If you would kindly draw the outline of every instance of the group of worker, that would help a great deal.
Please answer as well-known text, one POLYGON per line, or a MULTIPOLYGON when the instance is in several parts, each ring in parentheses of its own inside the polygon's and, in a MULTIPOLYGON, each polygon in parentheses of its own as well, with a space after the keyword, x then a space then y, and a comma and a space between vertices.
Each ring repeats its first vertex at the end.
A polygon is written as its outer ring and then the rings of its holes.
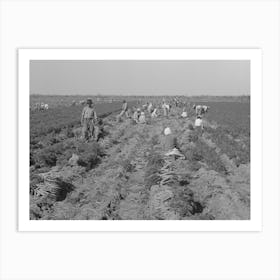
MULTIPOLYGON (((164 145, 165 151, 165 156, 174 156, 180 158, 185 159, 185 155, 181 152, 176 137, 169 127, 164 128, 165 141, 164 145)), ((195 105, 194 103, 193 108, 196 113, 196 117, 194 125, 196 130, 198 130, 202 131, 204 128, 203 115, 208 112, 209 106, 203 105, 195 105)), ((183 118, 187 118, 188 116, 186 107, 184 107, 181 116, 183 118)))
MULTIPOLYGON (((155 118, 159 116, 160 107, 163 111, 163 115, 166 116, 170 115, 171 106, 163 99, 161 106, 156 106, 152 104, 152 102, 143 105, 142 110, 139 108, 133 107, 132 110, 129 108, 127 103, 124 99, 122 106, 122 109, 120 113, 117 117, 119 119, 124 116, 128 118, 132 118, 133 121, 138 124, 146 124, 146 116, 145 111, 152 117, 150 118, 155 118)), ((87 99, 86 105, 83 109, 81 117, 82 133, 82 138, 87 141, 91 140, 98 141, 100 130, 100 121, 97 116, 96 112, 94 108, 92 99, 87 99)), ((207 112, 209 107, 204 105, 194 105, 193 108, 196 113, 196 119, 194 124, 195 128, 203 129, 203 123, 202 116, 207 112)), ((182 118, 188 118, 187 107, 185 106, 181 115, 182 118)), ((171 135, 169 129, 166 131, 167 135, 171 135)))
POLYGON ((132 118, 133 121, 137 123, 146 123, 146 117, 150 116, 151 118, 155 118, 159 116, 160 114, 161 108, 164 116, 168 116, 170 113, 171 109, 171 105, 167 104, 165 100, 164 99, 161 105, 156 105, 151 102, 142 105, 142 109, 141 107, 135 108, 137 107, 132 107, 132 109, 128 108, 128 103, 124 100, 123 102, 122 109, 120 113, 117 117, 118 120, 123 117, 132 118))
MULTIPOLYGON (((126 116, 128 118, 132 118, 135 123, 146 123, 146 116, 145 111, 152 118, 157 118, 160 114, 160 110, 161 108, 163 112, 163 116, 164 116, 168 117, 170 113, 171 109, 171 105, 166 102, 163 98, 162 104, 157 106, 155 105, 151 102, 145 103, 147 104, 142 105, 142 110, 139 108, 133 107, 132 110, 128 108, 128 104, 125 100, 123 101, 122 110, 120 114, 119 113, 118 118, 119 120, 122 116, 126 116)), ((210 106, 202 105, 195 105, 194 103, 193 108, 194 109, 196 114, 195 127, 199 127, 203 129, 203 121, 202 119, 204 114, 208 111, 209 107, 210 106)), ((188 118, 187 107, 188 106, 184 106, 183 111, 181 115, 182 118, 188 118)))

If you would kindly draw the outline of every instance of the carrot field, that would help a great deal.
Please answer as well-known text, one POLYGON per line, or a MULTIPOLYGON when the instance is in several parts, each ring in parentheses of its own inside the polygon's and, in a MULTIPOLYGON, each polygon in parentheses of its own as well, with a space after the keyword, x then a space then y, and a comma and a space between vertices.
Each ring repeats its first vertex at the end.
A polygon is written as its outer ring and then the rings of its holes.
MULTIPOLYGON (((83 106, 71 106, 70 96, 66 103, 50 106, 49 110, 42 112, 30 112, 30 219, 79 220, 91 219, 100 220, 158 220, 175 219, 182 220, 195 219, 218 220, 225 219, 250 220, 250 102, 239 101, 229 102, 210 100, 199 102, 211 108, 204 118, 205 128, 202 133, 194 129, 195 114, 192 105, 198 101, 188 98, 188 107, 189 117, 185 119, 179 118, 183 108, 173 106, 169 117, 160 116, 154 119, 149 118, 146 124, 133 124, 130 119, 117 120, 116 115, 120 111, 122 98, 112 103, 101 103, 96 105, 97 114, 103 119, 102 134, 99 141, 86 143, 80 139, 76 139, 72 129, 80 127, 80 116, 83 106), (185 156, 184 160, 165 157, 163 145, 164 139, 163 131, 168 125, 176 135, 182 152, 185 156), (78 159, 74 164, 70 161, 74 154, 78 159)), ((129 106, 139 106, 149 98, 143 100, 129 99, 129 106)), ((158 98, 150 97, 154 101, 158 98)))

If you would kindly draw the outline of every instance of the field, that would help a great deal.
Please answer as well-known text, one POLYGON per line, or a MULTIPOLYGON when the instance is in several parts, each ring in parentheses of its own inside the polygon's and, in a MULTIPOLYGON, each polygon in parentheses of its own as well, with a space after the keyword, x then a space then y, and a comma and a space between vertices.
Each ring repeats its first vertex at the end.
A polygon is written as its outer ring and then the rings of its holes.
MULTIPOLYGON (((31 96, 31 106, 37 102, 44 102, 50 104, 50 109, 44 112, 30 111, 30 219, 79 220, 91 219, 106 220, 160 220, 171 219, 238 220, 250 219, 250 100, 227 100, 207 97, 202 99, 200 104, 206 104, 211 107, 205 118, 205 129, 203 133, 193 129, 195 117, 191 105, 198 102, 197 98, 188 98, 189 119, 179 118, 183 108, 173 106, 169 117, 160 116, 154 119, 148 119, 147 124, 133 124, 129 118, 117 122, 116 115, 120 109, 122 97, 115 98, 111 104, 100 98, 96 107, 98 115, 103 121, 103 131, 99 141, 86 143, 74 136, 73 129, 80 126, 80 116, 83 106, 71 106, 72 97, 59 97, 62 103, 58 103, 58 97, 45 96, 40 98, 31 96), (176 135, 180 147, 186 158, 185 160, 164 157, 164 130, 168 125, 176 135)), ((128 98, 130 107, 134 105, 139 106, 150 98, 128 98)), ((162 100, 153 96, 152 101, 160 102, 162 100)))

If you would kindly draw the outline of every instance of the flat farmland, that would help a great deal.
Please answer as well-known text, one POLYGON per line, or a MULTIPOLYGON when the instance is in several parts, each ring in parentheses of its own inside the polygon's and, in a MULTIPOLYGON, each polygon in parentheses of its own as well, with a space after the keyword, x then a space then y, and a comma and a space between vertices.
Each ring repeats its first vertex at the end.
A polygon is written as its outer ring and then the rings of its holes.
MULTIPOLYGON (((68 106, 72 106, 73 102, 75 102, 78 106, 80 101, 84 101, 88 98, 91 98, 95 104, 111 103, 116 102, 116 103, 120 102, 125 98, 121 96, 103 96, 81 95, 68 95, 70 96, 65 95, 61 96, 53 95, 31 95, 30 98, 30 108, 34 108, 34 107, 36 103, 40 103, 42 102, 49 105, 49 108, 63 107, 68 106)), ((131 97, 130 98, 130 99, 135 100, 135 98, 131 97)))
MULTIPOLYGON (((80 105, 75 106, 57 106, 45 111, 30 111, 30 131, 32 135, 34 134, 38 135, 51 133, 52 131, 57 132, 63 128, 70 126, 72 127, 80 123, 81 113, 84 106, 80 105)), ((120 110, 121 106, 121 102, 115 102, 113 103, 104 103, 96 105, 96 111, 98 116, 103 116, 110 113, 115 112, 120 110)))
MULTIPOLYGON (((96 106, 97 113, 103 120, 103 134, 99 141, 86 143, 74 136, 73 129, 80 127, 80 117, 83 106, 70 106, 74 97, 55 97, 45 96, 40 99, 31 99, 31 104, 38 102, 48 103, 51 109, 41 112, 30 111, 30 219, 79 220, 91 219, 102 220, 129 220, 202 219, 211 220, 232 219, 245 220, 250 218, 250 102, 210 102, 200 102, 196 99, 188 98, 188 119, 179 118, 183 107, 172 106, 169 117, 164 117, 162 113, 155 119, 148 118, 147 124, 133 124, 130 119, 124 118, 118 121, 116 116, 121 107, 122 96, 111 103, 101 100, 96 106), (177 139, 185 160, 169 158, 165 157, 163 129, 167 126, 171 128, 177 139), (193 128, 195 113, 191 106, 195 103, 208 105, 210 109, 204 118, 205 129, 202 133, 193 128), (71 160, 74 154, 79 159, 74 165, 71 160), (58 98, 65 100, 58 104, 58 98)), ((149 97, 135 98, 129 99, 129 106, 139 106, 149 101, 149 97)), ((159 104, 163 99, 152 97, 150 99, 159 104)))
POLYGON ((216 121, 220 125, 241 129, 244 129, 244 132, 250 133, 250 103, 248 102, 206 102, 202 102, 199 104, 210 106, 209 114, 208 112, 207 117, 209 120, 216 121))

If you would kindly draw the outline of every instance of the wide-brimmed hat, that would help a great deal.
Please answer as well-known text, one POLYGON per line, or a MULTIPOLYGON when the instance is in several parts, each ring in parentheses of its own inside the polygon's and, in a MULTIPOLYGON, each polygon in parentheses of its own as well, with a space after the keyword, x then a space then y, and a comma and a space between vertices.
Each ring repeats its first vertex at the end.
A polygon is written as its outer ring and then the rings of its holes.
POLYGON ((171 129, 168 127, 164 129, 164 135, 170 135, 171 133, 171 129))

